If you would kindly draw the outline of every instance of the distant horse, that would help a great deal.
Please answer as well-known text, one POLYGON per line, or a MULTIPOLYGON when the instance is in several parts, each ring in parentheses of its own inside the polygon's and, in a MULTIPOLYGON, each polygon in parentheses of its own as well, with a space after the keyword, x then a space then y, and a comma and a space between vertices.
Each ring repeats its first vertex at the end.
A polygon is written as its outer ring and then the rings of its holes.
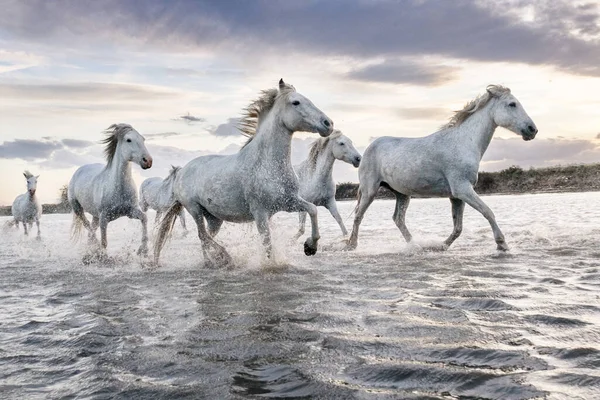
POLYGON ((176 178, 173 188, 176 200, 164 217, 155 240, 154 253, 156 263, 176 218, 184 207, 192 216, 197 225, 205 260, 219 264, 230 264, 232 260, 226 250, 213 239, 224 221, 240 223, 255 221, 269 257, 272 250, 269 223, 271 216, 280 211, 292 212, 307 211, 311 218, 312 234, 304 244, 305 255, 316 254, 319 237, 316 206, 301 198, 298 193, 299 187, 298 179, 292 167, 290 158, 292 134, 297 131, 317 132, 324 137, 329 136, 333 129, 333 122, 309 100, 300 94, 291 86, 280 80, 278 89, 265 90, 260 97, 246 108, 240 126, 249 139, 237 154, 224 156, 214 155, 198 157, 184 166, 176 178), (204 218, 209 226, 207 231, 204 218))
POLYGON ((95 231, 100 225, 101 235, 101 244, 104 250, 107 246, 107 229, 108 223, 123 216, 140 220, 142 224, 142 242, 137 254, 147 254, 147 217, 139 208, 137 198, 137 191, 131 174, 131 161, 139 164, 143 170, 151 167, 153 161, 144 144, 145 138, 128 124, 113 124, 105 132, 107 136, 102 142, 105 146, 104 152, 108 164, 90 164, 80 167, 74 174, 68 186, 68 199, 73 211, 73 233, 75 238, 80 232, 83 225, 88 231, 90 241, 96 241, 95 231), (89 212, 92 216, 91 225, 83 212, 89 212))
POLYGON ((29 171, 25 171, 24 175, 27 181, 27 192, 16 197, 12 205, 12 213, 14 220, 9 223, 9 225, 14 225, 18 228, 20 221, 23 225, 24 229, 24 234, 28 236, 28 229, 27 224, 29 224, 30 230, 35 221, 37 228, 37 237, 40 238, 40 219, 42 215, 42 207, 36 196, 37 180, 39 176, 33 176, 29 171))
POLYGON ((396 195, 396 204, 393 219, 406 241, 410 242, 412 237, 405 224, 405 215, 411 196, 416 194, 430 196, 449 197, 451 202, 454 230, 444 243, 444 248, 449 247, 462 233, 462 222, 465 202, 481 213, 490 222, 498 250, 508 251, 508 246, 491 210, 476 193, 473 188, 477 181, 480 162, 491 141, 496 128, 500 126, 519 134, 526 141, 533 140, 538 131, 534 123, 517 99, 513 96, 508 88, 490 84, 484 94, 471 101, 461 110, 456 112, 449 122, 438 131, 426 137, 416 138, 379 137, 365 151, 359 170, 359 192, 353 229, 346 249, 356 249, 359 227, 365 212, 374 199, 380 185, 388 188, 396 195))
MULTIPOLYGON (((140 191, 139 195, 140 199, 140 207, 143 212, 147 212, 148 208, 154 209, 156 212, 155 224, 159 224, 162 213, 167 210, 175 200, 173 193, 173 185, 176 175, 181 169, 181 167, 173 165, 168 175, 164 180, 158 177, 154 177, 144 180, 140 187, 140 191)), ((185 211, 182 210, 179 217, 182 227, 187 232, 185 220, 185 211)))
MULTIPOLYGON (((317 139, 311 146, 308 158, 303 162, 295 167, 300 183, 299 196, 305 200, 318 206, 323 206, 328 209, 342 230, 342 234, 346 236, 347 232, 342 219, 337 209, 335 198, 336 187, 332 176, 334 161, 340 160, 358 167, 361 160, 361 155, 355 148, 350 138, 342 134, 340 130, 336 130, 328 137, 317 139)), ((299 230, 295 237, 298 238, 304 234, 305 228, 306 212, 299 212, 299 230)))

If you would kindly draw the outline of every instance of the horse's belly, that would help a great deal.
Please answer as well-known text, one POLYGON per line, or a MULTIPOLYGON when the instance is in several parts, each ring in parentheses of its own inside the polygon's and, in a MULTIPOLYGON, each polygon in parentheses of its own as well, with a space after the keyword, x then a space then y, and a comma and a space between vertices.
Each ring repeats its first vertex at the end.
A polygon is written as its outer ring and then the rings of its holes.
POLYGON ((446 179, 443 175, 431 175, 429 176, 416 176, 406 179, 398 180, 395 182, 386 182, 393 189, 401 193, 412 196, 414 195, 447 197, 451 195, 451 189, 446 179))

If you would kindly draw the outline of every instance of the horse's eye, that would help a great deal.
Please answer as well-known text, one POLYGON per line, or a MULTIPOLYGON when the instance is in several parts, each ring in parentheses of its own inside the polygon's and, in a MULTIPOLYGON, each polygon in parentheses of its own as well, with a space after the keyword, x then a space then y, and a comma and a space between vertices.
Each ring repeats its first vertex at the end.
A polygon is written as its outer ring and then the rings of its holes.
POLYGON ((516 108, 516 103, 514 102, 512 102, 508 104, 510 106, 508 107, 516 108))
POLYGON ((341 141, 340 145, 343 146, 346 144, 342 142, 341 141))
POLYGON ((297 100, 296 100, 291 103, 295 106, 296 106, 300 104, 301 103, 297 100))
POLYGON ((131 139, 129 139, 125 140, 129 143, 131 143, 131 139))

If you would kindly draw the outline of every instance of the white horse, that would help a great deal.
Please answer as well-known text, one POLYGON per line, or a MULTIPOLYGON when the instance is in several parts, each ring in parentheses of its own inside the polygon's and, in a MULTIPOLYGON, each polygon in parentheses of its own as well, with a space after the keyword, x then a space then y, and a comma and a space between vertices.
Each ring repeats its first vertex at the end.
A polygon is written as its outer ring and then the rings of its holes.
MULTIPOLYGON (((159 223, 162 213, 167 210, 175 200, 173 193, 173 185, 176 175, 181 169, 181 167, 172 166, 168 176, 164 179, 157 177, 148 178, 141 183, 139 196, 140 198, 140 207, 143 212, 146 212, 150 208, 156 211, 155 225, 159 223)), ((179 216, 182 227, 187 232, 185 220, 185 212, 183 209, 179 216)))
POLYGON ((131 173, 131 161, 139 164, 143 170, 151 167, 153 161, 144 144, 145 138, 128 124, 113 124, 106 131, 106 137, 102 142, 106 145, 104 151, 108 164, 90 164, 80 167, 74 174, 68 186, 68 199, 74 213, 73 218, 73 232, 75 238, 81 230, 82 225, 88 230, 90 242, 96 240, 95 231, 100 225, 102 246, 105 250, 107 246, 107 227, 109 222, 123 216, 140 220, 142 224, 142 242, 137 254, 147 254, 147 217, 139 208, 137 198, 137 192, 131 173), (91 225, 83 212, 89 212, 92 216, 91 225))
MULTIPOLYGON (((361 160, 361 155, 355 148, 350 138, 342 134, 340 130, 336 130, 328 137, 317 139, 311 146, 308 157, 305 161, 295 167, 300 183, 299 196, 305 200, 316 205, 327 208, 340 227, 344 236, 348 234, 337 208, 335 197, 336 187, 332 176, 334 161, 340 160, 358 167, 361 160)), ((304 234, 305 228, 306 212, 299 212, 299 230, 296 235, 296 239, 304 234)))
POLYGON ((297 131, 317 132, 322 136, 329 136, 333 129, 333 122, 308 99, 295 91, 294 87, 280 80, 279 89, 264 90, 261 96, 247 107, 240 125, 242 130, 250 139, 237 154, 225 156, 214 155, 198 157, 184 166, 176 178, 174 186, 176 201, 165 215, 155 240, 154 253, 157 262, 167 237, 183 207, 191 214, 198 227, 198 234, 206 261, 229 265, 232 260, 227 251, 213 239, 224 221, 241 223, 255 221, 268 255, 272 254, 269 224, 270 217, 280 211, 294 212, 305 211, 311 216, 312 234, 304 244, 305 255, 316 254, 319 235, 316 206, 298 196, 299 184, 290 159, 292 134, 297 131), (205 226, 205 217, 208 224, 208 232, 205 226))
POLYGON ((467 104, 461 111, 457 111, 447 124, 437 132, 422 138, 379 137, 365 151, 359 170, 360 184, 354 226, 346 249, 354 249, 357 245, 359 227, 365 212, 374 199, 380 186, 388 187, 397 197, 393 220, 408 243, 412 238, 405 224, 405 215, 411 196, 416 194, 429 196, 450 197, 454 227, 453 231, 444 243, 444 248, 449 247, 461 234, 465 202, 482 214, 490 224, 499 250, 508 251, 508 246, 491 210, 472 189, 477 182, 479 165, 497 127, 501 126, 518 134, 526 141, 532 140, 538 131, 534 123, 508 88, 490 84, 485 93, 467 104))
POLYGON ((24 229, 24 234, 28 236, 28 230, 27 223, 31 229, 34 221, 37 227, 37 237, 40 238, 40 219, 42 215, 42 207, 35 194, 37 187, 37 180, 39 176, 33 176, 29 171, 25 171, 24 175, 27 181, 27 192, 16 197, 13 202, 11 210, 14 220, 9 225, 15 224, 18 229, 20 221, 23 225, 24 229))

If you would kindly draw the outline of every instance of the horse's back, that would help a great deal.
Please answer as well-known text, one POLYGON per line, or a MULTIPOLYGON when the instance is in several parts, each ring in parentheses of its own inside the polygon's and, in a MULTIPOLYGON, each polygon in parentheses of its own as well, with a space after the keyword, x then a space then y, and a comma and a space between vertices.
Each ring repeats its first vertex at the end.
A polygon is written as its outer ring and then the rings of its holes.
POLYGON ((372 181, 385 182, 392 190, 408 195, 419 194, 437 196, 448 196, 452 193, 447 179, 448 169, 449 149, 438 145, 439 135, 435 134, 420 138, 382 137, 377 139, 365 150, 359 171, 360 181, 372 181))

